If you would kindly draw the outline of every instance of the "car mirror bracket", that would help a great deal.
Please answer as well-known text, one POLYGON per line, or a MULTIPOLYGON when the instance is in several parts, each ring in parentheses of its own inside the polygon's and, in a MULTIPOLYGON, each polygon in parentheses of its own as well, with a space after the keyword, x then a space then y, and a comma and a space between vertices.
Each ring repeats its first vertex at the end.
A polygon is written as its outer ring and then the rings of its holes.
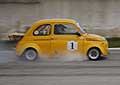
POLYGON ((76 32, 76 35, 81 36, 80 32, 76 32))

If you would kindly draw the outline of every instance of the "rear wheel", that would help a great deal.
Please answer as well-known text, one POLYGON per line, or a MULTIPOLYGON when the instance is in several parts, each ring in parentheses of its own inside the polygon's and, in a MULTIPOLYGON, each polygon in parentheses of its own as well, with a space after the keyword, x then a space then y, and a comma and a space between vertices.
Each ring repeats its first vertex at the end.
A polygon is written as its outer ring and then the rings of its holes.
POLYGON ((29 61, 33 61, 37 59, 38 55, 36 51, 33 49, 27 49, 24 53, 24 58, 29 61))
POLYGON ((100 59, 100 57, 101 53, 99 49, 95 48, 91 48, 88 52, 87 55, 90 61, 91 60, 96 60, 100 59))

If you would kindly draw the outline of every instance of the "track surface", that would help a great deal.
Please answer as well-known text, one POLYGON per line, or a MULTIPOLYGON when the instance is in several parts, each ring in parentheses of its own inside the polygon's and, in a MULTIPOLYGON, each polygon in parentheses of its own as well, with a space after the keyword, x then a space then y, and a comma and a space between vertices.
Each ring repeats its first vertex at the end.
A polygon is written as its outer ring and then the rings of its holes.
POLYGON ((114 85, 119 85, 120 83, 120 51, 110 51, 110 54, 106 60, 94 61, 90 61, 86 60, 82 61, 75 60, 71 61, 67 61, 49 60, 42 60, 34 62, 21 61, 16 57, 15 56, 15 52, 13 51, 0 51, 0 85, 22 85, 20 84, 27 85, 74 85, 114 85))

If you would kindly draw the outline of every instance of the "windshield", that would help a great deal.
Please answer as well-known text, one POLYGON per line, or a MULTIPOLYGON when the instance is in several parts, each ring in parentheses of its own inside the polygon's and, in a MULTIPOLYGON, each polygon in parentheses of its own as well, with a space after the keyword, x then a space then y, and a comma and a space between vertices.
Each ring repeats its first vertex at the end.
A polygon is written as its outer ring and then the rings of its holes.
POLYGON ((80 33, 84 34, 85 33, 86 33, 82 27, 81 27, 79 23, 76 23, 77 27, 80 29, 80 33))

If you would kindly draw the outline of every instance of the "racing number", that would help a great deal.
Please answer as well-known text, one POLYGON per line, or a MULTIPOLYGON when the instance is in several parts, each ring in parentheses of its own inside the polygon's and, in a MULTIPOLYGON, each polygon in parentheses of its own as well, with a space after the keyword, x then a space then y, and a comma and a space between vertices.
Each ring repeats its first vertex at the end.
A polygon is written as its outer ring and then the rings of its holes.
POLYGON ((71 49, 74 49, 74 44, 75 43, 71 42, 71 49))
POLYGON ((71 51, 77 50, 78 48, 78 43, 74 41, 69 41, 67 44, 67 49, 71 51))

